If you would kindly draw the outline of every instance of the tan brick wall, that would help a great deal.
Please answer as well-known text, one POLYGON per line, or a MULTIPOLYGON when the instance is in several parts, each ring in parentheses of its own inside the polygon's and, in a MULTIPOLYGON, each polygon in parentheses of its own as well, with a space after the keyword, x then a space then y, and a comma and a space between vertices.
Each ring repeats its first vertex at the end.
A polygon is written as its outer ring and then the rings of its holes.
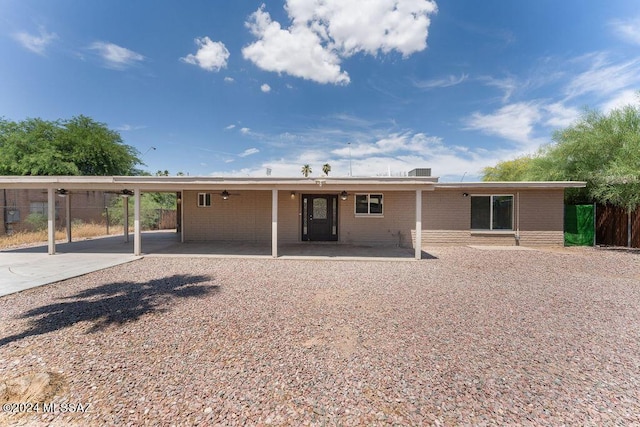
MULTIPOLYGON (((520 245, 528 246, 541 245, 563 245, 564 241, 563 229, 564 205, 564 190, 501 190, 499 192, 458 190, 439 190, 423 193, 423 225, 422 242, 423 246, 436 245, 460 245, 464 244, 491 245, 516 245, 515 231, 507 234, 500 232, 471 232, 470 227, 470 198, 462 196, 464 192, 472 194, 514 194, 514 212, 517 207, 517 194, 520 193, 520 245)), ((514 219, 514 227, 517 227, 517 213, 514 219)))
POLYGON ((197 207, 197 191, 185 191, 183 197, 184 210, 183 223, 184 237, 185 241, 230 241, 271 242, 271 191, 231 191, 231 197, 227 200, 221 199, 219 191, 211 193, 212 207, 197 207))
MULTIPOLYGON (((301 193, 295 193, 293 198, 291 198, 291 191, 278 191, 278 239, 279 243, 294 243, 301 240, 301 193)), ((271 218, 271 204, 269 204, 269 218, 271 218)))
POLYGON ((352 244, 384 244, 399 245, 403 247, 412 247, 412 230, 415 230, 415 191, 402 191, 398 192, 383 192, 383 216, 355 216, 355 193, 350 193, 346 201, 339 200, 339 241, 352 244))

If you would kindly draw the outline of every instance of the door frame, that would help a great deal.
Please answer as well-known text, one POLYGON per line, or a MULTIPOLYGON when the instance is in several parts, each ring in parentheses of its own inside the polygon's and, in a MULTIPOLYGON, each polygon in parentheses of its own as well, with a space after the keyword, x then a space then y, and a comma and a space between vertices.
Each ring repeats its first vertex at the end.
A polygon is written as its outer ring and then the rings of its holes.
POLYGON ((304 241, 327 242, 339 240, 339 209, 338 194, 328 193, 310 193, 310 194, 301 194, 301 203, 300 210, 302 219, 300 226, 301 240, 304 241), (324 198, 328 200, 328 210, 327 214, 329 223, 330 235, 329 239, 322 239, 318 240, 309 238, 309 214, 308 210, 305 210, 305 202, 307 202, 307 209, 309 206, 308 200, 313 200, 313 198, 324 198), (335 235, 331 232, 334 226, 335 228, 335 235))

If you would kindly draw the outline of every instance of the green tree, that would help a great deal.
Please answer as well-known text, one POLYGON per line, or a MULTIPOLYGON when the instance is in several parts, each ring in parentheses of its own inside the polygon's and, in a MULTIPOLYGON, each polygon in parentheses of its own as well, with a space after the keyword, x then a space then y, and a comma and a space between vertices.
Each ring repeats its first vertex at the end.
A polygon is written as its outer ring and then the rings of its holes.
POLYGON ((328 176, 330 171, 331 171, 331 167, 329 163, 325 163, 322 168, 323 172, 326 176, 328 176))
POLYGON ((312 170, 309 164, 305 164, 301 169, 301 173, 306 177, 308 177, 312 172, 312 170))
POLYGON ((131 175, 137 173, 136 164, 142 164, 136 149, 123 143, 120 135, 103 124, 83 115, 64 121, 47 121, 40 119, 27 119, 21 122, 14 122, 0 119, 0 175, 131 175))
POLYGON ((553 136, 553 143, 541 148, 536 155, 499 163, 494 167, 485 168, 483 180, 501 179, 506 176, 516 180, 564 180, 585 181, 587 184, 585 189, 567 189, 566 198, 567 203, 591 203, 596 202, 622 207, 631 212, 640 206, 640 107, 630 105, 604 113, 588 109, 576 124, 555 132, 553 136))
POLYGON ((520 181, 527 180, 530 173, 533 159, 533 156, 523 156, 512 160, 502 161, 492 167, 491 166, 483 168, 483 181, 520 181))

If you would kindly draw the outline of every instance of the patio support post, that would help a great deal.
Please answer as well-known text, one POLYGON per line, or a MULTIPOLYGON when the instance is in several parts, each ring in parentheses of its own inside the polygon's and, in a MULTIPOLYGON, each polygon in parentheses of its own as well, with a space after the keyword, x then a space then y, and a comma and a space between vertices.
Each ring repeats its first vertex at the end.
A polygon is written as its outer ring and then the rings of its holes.
POLYGON ((415 259, 420 260, 422 257, 422 209, 422 190, 416 190, 416 219, 415 242, 415 259))
POLYGON ((277 259, 278 255, 278 190, 273 188, 272 193, 272 257, 277 259))
POLYGON ((72 242, 71 218, 71 195, 70 193, 65 197, 66 223, 66 230, 68 244, 72 242))
POLYGON ((128 243, 129 241, 129 197, 127 196, 122 198, 123 200, 123 218, 124 232, 125 242, 128 243))
POLYGON ((56 252, 55 251, 55 190, 52 188, 48 188, 48 204, 47 208, 48 228, 48 254, 53 256, 56 252))
POLYGON ((140 193, 141 193, 139 188, 134 188, 134 234, 134 256, 141 256, 141 234, 140 211, 140 193))

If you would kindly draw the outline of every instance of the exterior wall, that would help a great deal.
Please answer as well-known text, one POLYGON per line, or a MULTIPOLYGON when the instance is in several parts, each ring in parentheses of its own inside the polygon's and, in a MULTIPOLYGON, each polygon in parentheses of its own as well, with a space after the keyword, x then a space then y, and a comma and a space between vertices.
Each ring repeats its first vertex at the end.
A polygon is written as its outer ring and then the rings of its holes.
MULTIPOLYGON (((0 189, 0 204, 2 211, 4 226, 0 228, 0 234, 22 231, 29 228, 25 220, 30 215, 31 202, 48 202, 47 190, 23 189, 0 189), (19 216, 19 221, 6 223, 5 208, 17 211, 19 216)), ((87 223, 104 223, 105 219, 103 215, 105 207, 109 205, 112 194, 99 191, 74 191, 71 195, 71 214, 72 220, 80 220, 87 223)), ((66 219, 66 204, 63 198, 56 196, 56 210, 57 214, 56 223, 57 227, 64 227, 66 219)))
MULTIPOLYGON (((403 247, 413 247, 412 235, 415 228, 415 191, 395 191, 391 192, 383 192, 383 216, 355 216, 355 193, 350 193, 346 202, 338 199, 339 207, 339 241, 344 243, 357 244, 395 245, 403 247)), ((377 195, 381 192, 371 192, 377 195)))
POLYGON ((223 200, 217 192, 211 192, 211 207, 197 207, 197 195, 200 191, 184 191, 183 196, 183 206, 184 212, 183 223, 184 241, 232 241, 271 242, 271 191, 232 191, 229 200, 223 200))
MULTIPOLYGON (((437 245, 526 245, 563 245, 564 207, 563 190, 520 190, 520 240, 516 240, 516 231, 470 231, 470 198, 461 196, 464 190, 459 189, 423 191, 422 222, 422 247, 437 245)), ((234 191, 228 201, 222 200, 217 192, 211 194, 212 207, 197 207, 197 191, 185 191, 183 199, 184 207, 184 216, 183 220, 185 241, 225 241, 271 242, 271 191, 234 191)), ((355 193, 350 193, 346 201, 338 200, 338 223, 339 243, 353 244, 394 245, 404 247, 413 247, 415 235, 415 191, 389 191, 383 193, 383 204, 384 214, 380 216, 355 216, 355 193)), ((292 243, 301 241, 301 193, 296 192, 293 199, 290 191, 278 191, 278 243, 292 243)), ((514 194, 514 227, 517 227, 518 191, 501 190, 497 192, 475 191, 471 194, 514 194)))
POLYGON ((461 245, 466 244, 489 245, 514 245, 518 244, 527 246, 542 245, 564 245, 564 190, 525 190, 513 191, 506 189, 495 191, 466 191, 475 194, 514 194, 514 227, 517 227, 518 211, 518 192, 520 196, 520 241, 516 241, 516 232, 488 231, 475 232, 470 230, 471 205, 470 198, 462 196, 465 191, 461 189, 437 189, 435 192, 423 192, 423 223, 422 242, 423 246, 436 245, 461 245))

